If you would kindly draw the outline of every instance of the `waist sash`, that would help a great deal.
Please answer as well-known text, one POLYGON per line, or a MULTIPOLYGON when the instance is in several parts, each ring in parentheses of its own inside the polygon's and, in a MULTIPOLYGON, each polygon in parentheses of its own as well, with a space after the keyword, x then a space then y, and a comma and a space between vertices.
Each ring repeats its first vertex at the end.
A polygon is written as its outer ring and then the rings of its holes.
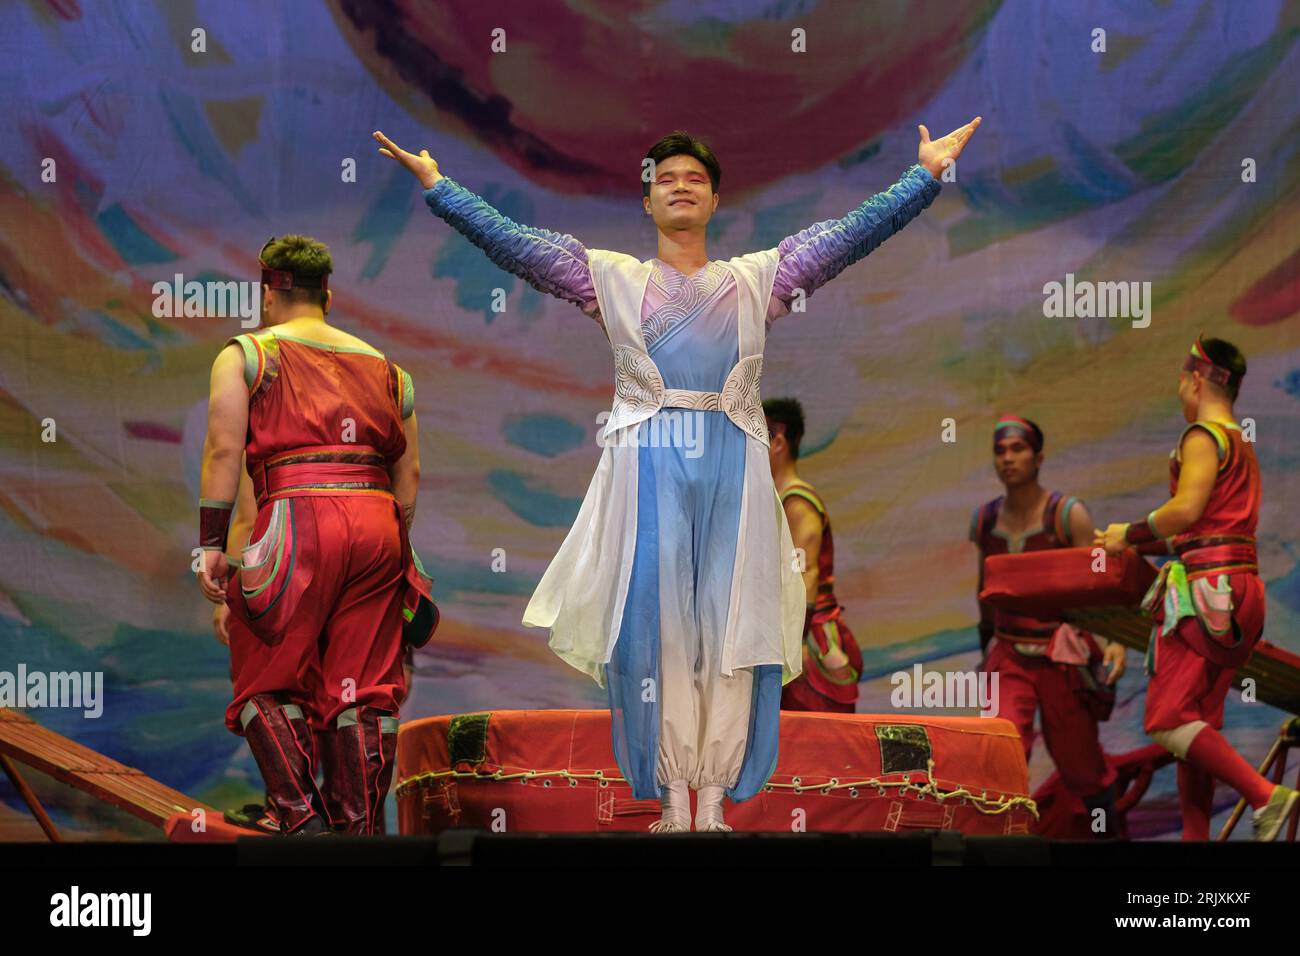
POLYGON ((431 638, 440 621, 440 614, 431 594, 431 581, 410 543, 405 519, 394 495, 384 456, 374 447, 361 445, 302 447, 281 452, 255 464, 251 472, 258 508, 270 501, 291 497, 380 495, 388 497, 392 502, 399 529, 403 569, 403 640, 416 647, 421 647, 431 638))
POLYGON ((1252 535, 1219 535, 1197 537, 1175 542, 1175 551, 1185 570, 1188 580, 1194 580, 1212 575, 1242 573, 1258 573, 1256 542, 1252 535))
POLYGON ((255 464, 251 476, 258 506, 280 498, 304 496, 341 496, 371 494, 392 495, 391 482, 383 455, 371 446, 342 445, 302 447, 281 452, 255 464))

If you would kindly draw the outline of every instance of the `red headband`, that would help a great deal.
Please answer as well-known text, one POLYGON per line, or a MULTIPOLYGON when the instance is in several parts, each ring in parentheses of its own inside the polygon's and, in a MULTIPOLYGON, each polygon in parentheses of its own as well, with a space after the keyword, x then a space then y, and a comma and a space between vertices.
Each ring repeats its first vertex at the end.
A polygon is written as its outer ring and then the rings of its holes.
POLYGON ((1033 450, 1037 452, 1042 451, 1042 437, 1038 429, 1029 421, 1018 416, 1010 415, 1003 415, 996 424, 994 431, 994 438, 995 444, 1005 431, 1019 431, 1033 450))
POLYGON ((1223 387, 1230 387, 1235 376, 1230 370, 1214 363, 1206 351, 1201 337, 1199 334, 1183 364, 1183 370, 1190 372, 1199 372, 1202 377, 1223 387))
POLYGON ((328 287, 328 274, 323 274, 318 277, 300 277, 289 271, 270 269, 265 262, 259 259, 262 283, 274 290, 289 290, 295 287, 299 288, 320 289, 323 293, 328 287))

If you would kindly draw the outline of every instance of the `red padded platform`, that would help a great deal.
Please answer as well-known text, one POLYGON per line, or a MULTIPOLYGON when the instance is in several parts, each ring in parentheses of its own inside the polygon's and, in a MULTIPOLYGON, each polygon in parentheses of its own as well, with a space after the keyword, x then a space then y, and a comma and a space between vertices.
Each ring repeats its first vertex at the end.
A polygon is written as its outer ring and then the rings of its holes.
POLYGON ((984 566, 984 586, 979 599, 1009 611, 1030 614, 1046 612, 1049 617, 1058 616, 1062 608, 1125 606, 1136 607, 1158 574, 1150 563, 1131 549, 1118 556, 1105 556, 1105 570, 1094 570, 1098 561, 1092 548, 1081 547, 988 556, 984 566))
MULTIPOLYGON (((970 834, 1027 833, 1034 815, 1021 743, 1011 723, 997 718, 848 715, 782 712, 779 764, 765 791, 738 806, 726 801, 726 820, 736 831, 895 831, 922 828, 951 829, 970 834)), ((507 711, 424 718, 400 729, 395 787, 402 834, 432 834, 455 826, 514 832, 644 831, 660 814, 657 800, 634 800, 612 757, 609 711, 564 710, 560 711, 507 711)))

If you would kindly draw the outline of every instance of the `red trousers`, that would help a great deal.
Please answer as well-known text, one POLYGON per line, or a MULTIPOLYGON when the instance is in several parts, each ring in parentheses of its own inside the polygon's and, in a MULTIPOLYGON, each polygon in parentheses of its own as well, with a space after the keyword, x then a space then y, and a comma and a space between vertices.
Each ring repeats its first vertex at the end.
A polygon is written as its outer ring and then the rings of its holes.
MULTIPOLYGON (((1233 683, 1237 667, 1218 664, 1204 656, 1191 642, 1203 645, 1210 639, 1204 636, 1198 618, 1188 617, 1181 620, 1172 632, 1164 636, 1155 636, 1155 673, 1150 676, 1147 692, 1144 725, 1145 732, 1168 730, 1199 720, 1218 730, 1222 728, 1226 696, 1233 683)), ((1240 573, 1228 575, 1234 609, 1233 617, 1246 645, 1252 648, 1262 634, 1266 605, 1263 581, 1255 574, 1240 573)), ((1154 616, 1158 623, 1163 621, 1164 610, 1162 605, 1154 616)))
POLYGON ((1019 732, 1027 762, 1032 752, 1035 712, 1041 709, 1042 736, 1066 788, 1081 798, 1093 796, 1108 787, 1116 778, 1115 770, 1107 764, 1100 744, 1097 721, 1087 708, 1079 693, 1082 687, 1076 666, 1054 663, 1045 656, 1037 657, 1021 654, 1006 640, 996 638, 991 643, 985 667, 986 672, 998 674, 998 716, 1011 721, 1019 732))
POLYGON ((226 725, 233 733, 242 734, 240 713, 253 694, 280 693, 301 706, 314 732, 331 727, 341 712, 358 705, 397 713, 405 692, 402 601, 405 585, 398 513, 389 494, 360 495, 295 497, 266 503, 260 509, 250 540, 257 543, 271 530, 277 530, 275 547, 270 549, 263 564, 278 569, 263 590, 247 589, 241 577, 253 577, 252 569, 235 573, 227 587, 234 700, 226 710, 226 725), (271 521, 277 504, 281 508, 278 521, 271 521))

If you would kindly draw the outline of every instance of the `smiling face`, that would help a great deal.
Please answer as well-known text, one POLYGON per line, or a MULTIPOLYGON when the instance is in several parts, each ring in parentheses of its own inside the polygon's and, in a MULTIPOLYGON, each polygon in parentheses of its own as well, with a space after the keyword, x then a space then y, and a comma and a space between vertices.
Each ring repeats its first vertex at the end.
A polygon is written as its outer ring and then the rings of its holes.
POLYGON ((667 157, 656 165, 655 179, 650 185, 649 195, 643 198, 643 207, 652 217, 657 226, 663 231, 702 228, 707 224, 719 202, 719 194, 713 192, 712 182, 704 164, 692 156, 683 154, 667 157))

